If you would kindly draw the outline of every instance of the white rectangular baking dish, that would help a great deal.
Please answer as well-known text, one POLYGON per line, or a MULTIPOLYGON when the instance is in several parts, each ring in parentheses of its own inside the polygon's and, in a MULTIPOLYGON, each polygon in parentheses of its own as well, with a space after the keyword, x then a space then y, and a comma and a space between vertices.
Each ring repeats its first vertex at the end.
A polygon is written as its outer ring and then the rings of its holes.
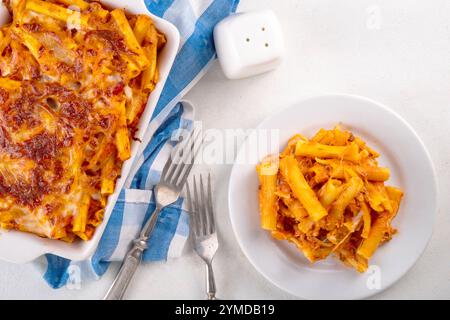
MULTIPOLYGON (((77 241, 71 244, 61 241, 42 238, 35 235, 23 232, 0 230, 0 259, 15 263, 23 263, 31 261, 44 254, 49 253, 73 260, 77 261, 86 259, 93 254, 100 240, 121 190, 130 171, 133 161, 136 157, 140 143, 139 141, 134 141, 131 146, 131 158, 124 163, 121 175, 116 184, 116 191, 110 196, 105 210, 104 221, 97 229, 93 237, 90 241, 77 241)), ((136 136, 139 140, 142 140, 160 95, 177 53, 180 41, 180 36, 178 31, 174 25, 167 21, 151 14, 147 9, 143 0, 102 0, 101 2, 107 6, 113 8, 119 7, 124 8, 131 14, 147 14, 153 19, 155 26, 167 37, 167 42, 161 52, 159 59, 159 63, 160 79, 149 99, 146 108, 141 117, 136 136)), ((0 25, 4 25, 10 19, 7 11, 1 3, 0 5, 0 25)))

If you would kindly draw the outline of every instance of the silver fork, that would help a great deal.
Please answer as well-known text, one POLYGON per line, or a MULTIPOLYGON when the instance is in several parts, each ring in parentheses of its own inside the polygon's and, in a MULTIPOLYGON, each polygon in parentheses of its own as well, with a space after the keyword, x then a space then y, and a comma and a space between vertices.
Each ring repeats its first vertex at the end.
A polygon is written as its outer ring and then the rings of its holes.
POLYGON ((213 259, 218 247, 218 241, 216 231, 214 214, 212 202, 211 181, 210 174, 208 174, 207 191, 204 187, 202 175, 199 176, 200 184, 198 191, 195 175, 193 178, 193 194, 192 196, 188 181, 186 185, 187 196, 191 214, 191 234, 193 237, 195 250, 206 264, 206 282, 207 300, 215 300, 216 288, 212 264, 213 259))
POLYGON ((159 215, 163 208, 173 203, 178 199, 190 172, 193 166, 195 157, 203 140, 200 131, 194 134, 196 130, 194 128, 185 142, 180 142, 175 148, 165 165, 162 171, 160 181, 154 188, 156 204, 156 208, 142 229, 138 238, 135 239, 132 246, 127 253, 119 271, 111 287, 104 298, 106 300, 121 300, 134 274, 142 259, 143 253, 147 246, 147 242, 154 228, 159 215), (179 156, 178 161, 174 161, 174 155, 179 156))

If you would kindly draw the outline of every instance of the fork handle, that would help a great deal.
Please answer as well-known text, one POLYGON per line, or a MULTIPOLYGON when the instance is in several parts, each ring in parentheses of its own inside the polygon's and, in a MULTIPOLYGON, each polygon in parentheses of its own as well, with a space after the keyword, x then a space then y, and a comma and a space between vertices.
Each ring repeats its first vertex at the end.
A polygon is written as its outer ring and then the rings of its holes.
POLYGON ((140 238, 149 238, 149 237, 153 230, 155 226, 160 213, 162 209, 162 207, 158 205, 157 205, 151 216, 147 221, 143 228, 142 229, 140 234, 140 238))
POLYGON ((133 241, 133 245, 126 255, 118 273, 111 287, 104 298, 104 300, 121 300, 127 289, 129 284, 131 281, 137 268, 141 262, 144 250, 147 248, 147 241, 156 224, 157 219, 161 210, 161 206, 157 206, 151 216, 147 221, 141 231, 139 238, 133 241))
POLYGON ((210 263, 206 263, 206 281, 207 299, 210 300, 216 300, 215 293, 216 295, 216 287, 215 283, 214 274, 212 266, 212 262, 208 262, 210 263))
POLYGON ((122 300, 123 296, 125 293, 134 275, 136 270, 140 263, 142 259, 143 253, 146 247, 146 241, 138 240, 134 242, 133 247, 128 251, 117 275, 111 287, 105 296, 104 300, 122 300))

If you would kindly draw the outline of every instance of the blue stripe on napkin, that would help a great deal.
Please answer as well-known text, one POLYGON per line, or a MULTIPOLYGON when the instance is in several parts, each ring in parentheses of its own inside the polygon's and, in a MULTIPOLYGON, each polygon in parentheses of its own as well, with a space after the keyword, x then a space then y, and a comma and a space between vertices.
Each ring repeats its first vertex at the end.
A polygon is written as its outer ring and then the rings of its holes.
POLYGON ((140 170, 135 176, 132 181, 130 188, 143 189, 145 188, 145 182, 155 157, 164 145, 171 137, 172 133, 180 127, 180 122, 183 111, 181 104, 177 104, 171 111, 168 116, 167 120, 158 128, 154 135, 152 139, 144 151, 143 154, 145 161, 142 165, 140 170))
POLYGON ((150 12, 151 12, 157 16, 162 17, 168 8, 173 4, 174 0, 145 0, 145 3, 150 12))

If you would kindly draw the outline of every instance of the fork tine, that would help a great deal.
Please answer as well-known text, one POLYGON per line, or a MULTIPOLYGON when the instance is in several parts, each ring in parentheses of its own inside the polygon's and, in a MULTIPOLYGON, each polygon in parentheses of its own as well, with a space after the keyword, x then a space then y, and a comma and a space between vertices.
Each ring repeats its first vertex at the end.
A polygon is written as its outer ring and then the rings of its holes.
POLYGON ((180 172, 183 168, 189 161, 193 152, 197 140, 201 132, 197 131, 194 133, 193 131, 192 136, 193 138, 189 140, 189 144, 186 144, 182 151, 183 151, 183 153, 181 157, 179 162, 177 162, 177 168, 176 173, 174 177, 175 179, 180 176, 180 172))
POLYGON ((199 208, 199 202, 196 182, 195 175, 193 178, 193 183, 195 203, 194 223, 195 231, 197 236, 201 234, 200 229, 201 224, 202 224, 200 211, 199 208))
POLYGON ((207 193, 208 191, 207 200, 207 204, 209 215, 210 227, 209 231, 210 233, 214 233, 215 231, 215 220, 212 202, 212 198, 211 181, 211 176, 209 172, 208 174, 208 178, 207 193))
POLYGON ((170 181, 177 168, 177 165, 181 164, 180 159, 181 161, 184 156, 184 150, 186 145, 188 145, 193 138, 193 133, 194 135, 195 127, 189 134, 187 138, 188 139, 184 139, 178 143, 172 151, 170 155, 169 160, 164 167, 163 171, 164 175, 163 174, 161 175, 164 180, 169 181, 170 181), (176 160, 174 163, 174 158, 176 158, 176 160))
POLYGON ((192 199, 191 195, 189 182, 187 180, 186 185, 186 193, 187 197, 188 209, 190 212, 193 210, 192 199))
POLYGON ((203 236, 208 234, 209 227, 209 223, 210 223, 208 218, 207 209, 205 203, 205 193, 202 174, 200 174, 200 185, 201 203, 201 207, 199 211, 201 212, 202 220, 202 234, 203 236))
POLYGON ((203 137, 200 132, 199 134, 197 134, 191 146, 191 150, 189 151, 188 156, 190 155, 190 159, 185 159, 185 161, 181 164, 180 164, 176 174, 174 178, 174 184, 179 187, 182 187, 187 179, 188 176, 194 164, 195 160, 196 157, 200 149, 203 142, 203 137))
MULTIPOLYGON (((166 181, 166 178, 169 172, 169 169, 172 169, 173 157, 179 152, 180 146, 183 142, 184 141, 179 141, 171 151, 168 160, 164 166, 162 171, 161 174, 161 179, 165 179, 166 181)), ((192 134, 192 133, 193 132, 189 133, 192 134)))
POLYGON ((172 160, 172 155, 170 154, 168 159, 164 166, 162 171, 161 173, 160 180, 165 180, 165 178, 167 175, 168 171, 171 166, 173 161, 172 160))
POLYGON ((194 235, 195 233, 195 227, 194 229, 195 223, 195 211, 193 203, 193 199, 191 194, 189 182, 187 180, 186 185, 186 191, 187 197, 188 209, 190 213, 189 217, 190 223, 190 227, 193 232, 194 230, 194 235))

